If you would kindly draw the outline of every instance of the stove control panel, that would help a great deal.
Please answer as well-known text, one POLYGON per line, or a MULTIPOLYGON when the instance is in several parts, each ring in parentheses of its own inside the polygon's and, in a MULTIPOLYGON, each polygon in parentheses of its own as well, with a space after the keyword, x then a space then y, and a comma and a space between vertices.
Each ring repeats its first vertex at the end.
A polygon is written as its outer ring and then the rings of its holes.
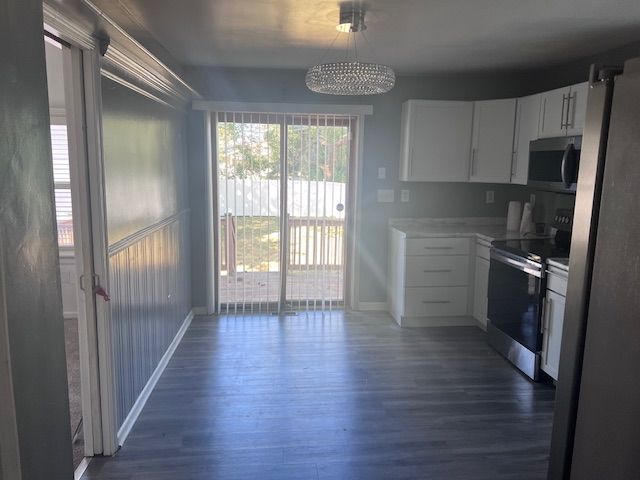
POLYGON ((573 224, 573 209, 557 209, 555 213, 554 220, 552 226, 558 230, 567 232, 571 232, 573 224))

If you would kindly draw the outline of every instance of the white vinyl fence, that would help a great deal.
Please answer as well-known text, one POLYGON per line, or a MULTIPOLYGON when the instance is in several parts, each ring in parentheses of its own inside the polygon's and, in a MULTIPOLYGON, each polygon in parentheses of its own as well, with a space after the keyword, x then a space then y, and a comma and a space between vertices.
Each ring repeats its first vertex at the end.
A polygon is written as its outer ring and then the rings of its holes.
MULTIPOLYGON (((222 178, 218 181, 219 189, 220 215, 230 214, 235 217, 248 216, 279 216, 280 186, 278 180, 259 180, 253 179, 237 180, 226 180, 222 178)), ((338 211, 336 207, 339 203, 345 205, 346 201, 346 183, 300 180, 289 180, 287 185, 288 191, 288 211, 291 217, 344 219, 345 210, 338 211)))

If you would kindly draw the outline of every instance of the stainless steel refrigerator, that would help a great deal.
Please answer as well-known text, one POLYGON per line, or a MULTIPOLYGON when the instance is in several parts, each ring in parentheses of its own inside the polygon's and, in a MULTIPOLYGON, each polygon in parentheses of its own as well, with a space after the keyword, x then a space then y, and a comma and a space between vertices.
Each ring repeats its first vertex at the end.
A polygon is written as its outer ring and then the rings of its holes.
POLYGON ((592 69, 576 199, 567 296, 548 479, 640 479, 640 58, 626 62, 622 73, 611 69, 592 69))

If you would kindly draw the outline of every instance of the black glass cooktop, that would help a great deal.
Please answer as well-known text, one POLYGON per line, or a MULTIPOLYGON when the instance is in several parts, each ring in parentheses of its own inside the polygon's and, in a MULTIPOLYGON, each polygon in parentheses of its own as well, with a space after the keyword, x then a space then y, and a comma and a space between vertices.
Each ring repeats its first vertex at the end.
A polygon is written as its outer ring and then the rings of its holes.
POLYGON ((524 239, 514 240, 494 241, 492 244, 496 249, 504 251, 523 258, 537 262, 545 261, 549 258, 569 258, 569 250, 556 244, 555 239, 551 238, 542 239, 541 238, 528 240, 524 239))

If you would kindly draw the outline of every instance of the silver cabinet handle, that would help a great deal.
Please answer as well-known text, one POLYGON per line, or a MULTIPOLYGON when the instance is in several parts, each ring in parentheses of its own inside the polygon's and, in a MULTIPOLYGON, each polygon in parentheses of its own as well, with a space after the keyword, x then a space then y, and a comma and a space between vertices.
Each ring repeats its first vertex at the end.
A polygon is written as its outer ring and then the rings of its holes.
POLYGON ((542 124, 541 124, 539 129, 539 133, 544 133, 545 123, 546 108, 547 98, 545 97, 543 98, 542 113, 542 124))
POLYGON ((414 153, 414 147, 412 143, 410 150, 409 167, 409 173, 408 175, 410 179, 413 175, 413 171, 414 153))
POLYGON ((513 151, 515 152, 512 152, 511 165, 511 176, 514 177, 517 175, 517 151, 513 151))
POLYGON ((564 94, 563 95, 562 99, 562 103, 561 122, 560 129, 563 129, 567 127, 566 123, 565 122, 565 106, 568 101, 568 95, 564 94))
POLYGON ((544 308, 543 312, 542 321, 541 332, 544 333, 548 330, 548 319, 550 312, 552 304, 552 299, 548 297, 545 297, 543 301, 544 308))
POLYGON ((422 271, 425 273, 448 273, 452 272, 452 269, 426 269, 422 271))
POLYGON ((477 150, 478 149, 474 148, 472 150, 472 164, 471 166, 472 176, 475 176, 477 173, 477 150))
POLYGON ((430 300, 425 300, 421 302, 424 304, 448 304, 452 302, 445 300, 434 300, 428 301, 430 300))
POLYGON ((427 250, 452 250, 453 248, 454 247, 446 246, 425 246, 424 249, 427 250))
POLYGON ((552 308, 552 299, 547 297, 545 299, 545 305, 546 307, 543 313, 543 323, 542 328, 545 339, 544 349, 545 353, 545 358, 544 360, 546 364, 548 362, 549 338, 547 334, 549 329, 548 327, 549 323, 549 318, 551 314, 552 308))
POLYGON ((577 92, 573 92, 568 96, 567 119, 566 126, 573 128, 575 127, 575 114, 576 106, 577 92))

